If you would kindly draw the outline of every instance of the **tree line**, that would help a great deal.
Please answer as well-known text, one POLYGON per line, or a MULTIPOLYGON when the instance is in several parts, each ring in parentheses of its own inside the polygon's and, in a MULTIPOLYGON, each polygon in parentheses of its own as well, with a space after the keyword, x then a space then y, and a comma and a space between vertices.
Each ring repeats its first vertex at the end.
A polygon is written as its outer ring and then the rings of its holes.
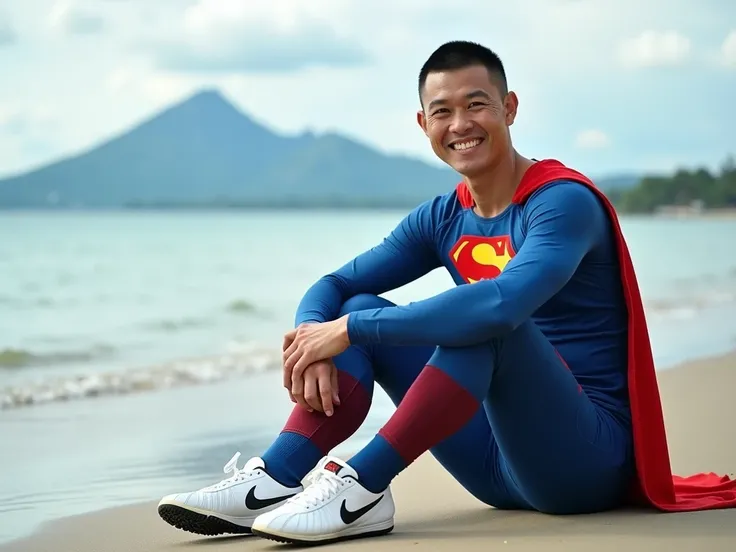
POLYGON ((680 169, 670 176, 654 175, 643 177, 638 184, 630 188, 611 190, 607 194, 618 211, 629 213, 652 213, 662 208, 676 206, 680 207, 697 206, 706 209, 736 208, 736 160, 730 155, 723 163, 719 170, 712 172, 705 168, 687 169, 680 169))

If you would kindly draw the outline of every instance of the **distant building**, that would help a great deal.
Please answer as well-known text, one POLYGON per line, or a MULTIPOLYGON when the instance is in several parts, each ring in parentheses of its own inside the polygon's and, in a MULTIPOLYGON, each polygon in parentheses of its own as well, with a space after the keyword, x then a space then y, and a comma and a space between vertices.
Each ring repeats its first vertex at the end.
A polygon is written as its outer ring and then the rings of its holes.
POLYGON ((705 210, 704 202, 701 200, 694 200, 686 205, 666 205, 655 208, 655 214, 669 216, 689 216, 702 214, 705 210))

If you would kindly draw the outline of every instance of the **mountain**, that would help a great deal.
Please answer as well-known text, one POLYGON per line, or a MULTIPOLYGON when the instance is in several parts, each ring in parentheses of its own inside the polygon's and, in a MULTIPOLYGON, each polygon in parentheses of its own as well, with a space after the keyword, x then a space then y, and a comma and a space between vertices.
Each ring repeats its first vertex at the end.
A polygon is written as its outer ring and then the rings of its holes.
POLYGON ((27 173, 0 181, 0 207, 11 208, 71 207, 94 208, 116 208, 130 206, 242 205, 261 206, 322 206, 353 205, 357 206, 412 205, 451 189, 460 178, 454 171, 403 156, 388 155, 337 134, 282 135, 262 126, 237 109, 216 90, 203 90, 91 149, 27 173))
POLYGON ((335 134, 315 135, 308 133, 295 136, 279 135, 260 125, 239 111, 217 91, 205 90, 159 113, 131 129, 90 150, 22 175, 0 181, 0 206, 11 207, 71 206, 93 208, 108 208, 136 204, 172 204, 233 203, 263 205, 324 205, 338 203, 369 204, 414 203, 451 189, 458 178, 453 171, 401 156, 389 156, 335 134))

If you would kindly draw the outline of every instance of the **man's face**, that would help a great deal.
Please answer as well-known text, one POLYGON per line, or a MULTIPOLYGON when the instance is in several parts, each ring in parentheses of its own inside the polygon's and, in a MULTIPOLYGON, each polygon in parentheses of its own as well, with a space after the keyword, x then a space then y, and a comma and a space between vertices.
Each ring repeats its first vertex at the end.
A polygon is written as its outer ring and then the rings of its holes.
POLYGON ((478 65, 462 69, 430 73, 427 77, 422 96, 424 110, 417 113, 417 120, 429 139, 432 147, 437 156, 462 175, 471 178, 479 175, 493 167, 500 159, 508 155, 511 146, 508 128, 514 121, 518 104, 516 95, 512 92, 503 97, 484 66, 478 65))

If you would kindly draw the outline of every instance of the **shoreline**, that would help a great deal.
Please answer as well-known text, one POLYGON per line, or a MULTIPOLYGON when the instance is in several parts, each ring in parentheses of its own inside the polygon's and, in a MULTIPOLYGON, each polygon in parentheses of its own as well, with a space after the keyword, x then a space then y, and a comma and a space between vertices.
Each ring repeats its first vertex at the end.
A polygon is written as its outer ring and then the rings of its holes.
POLYGON ((686 206, 663 206, 650 214, 652 217, 667 219, 667 218, 676 219, 721 219, 732 220, 736 218, 736 208, 732 207, 720 207, 697 209, 690 208, 686 206))
MULTIPOLYGON (((41 377, 22 379, 17 378, 9 384, 0 385, 0 413, 72 402, 131 396, 169 391, 175 389, 214 385, 224 382, 236 383, 252 377, 280 370, 280 355, 275 347, 252 341, 237 351, 224 351, 188 356, 174 356, 148 363, 138 362, 102 370, 80 369, 75 372, 54 374, 53 378, 46 373, 41 377)), ((674 351, 654 356, 658 371, 669 370, 687 362, 728 353, 733 347, 733 338, 728 339, 724 336, 708 342, 694 337, 690 328, 691 319, 683 319, 673 315, 657 318, 662 311, 678 311, 673 305, 652 298, 649 307, 650 331, 653 337, 674 330, 681 334, 687 326, 685 338, 694 348, 680 346, 674 351)), ((679 307, 695 310, 695 314, 688 312, 689 316, 712 316, 720 306, 713 304, 679 307)), ((674 342, 668 344, 665 336, 663 350, 673 349, 674 342)), ((718 323, 717 319, 706 321, 705 325, 718 323)))
MULTIPOLYGON (((736 539, 736 510, 663 515, 657 513, 620 511, 592 516, 553 517, 524 512, 501 512, 485 507, 465 493, 439 466, 429 454, 425 454, 411 467, 400 475, 394 484, 397 507, 397 524, 393 535, 385 538, 360 540, 340 546, 355 547, 379 545, 402 547, 410 543, 444 551, 464 532, 463 543, 468 550, 486 548, 491 544, 519 544, 522 550, 535 550, 542 545, 548 550, 599 547, 603 550, 642 543, 653 550, 687 550, 696 545, 712 550, 731 550, 736 539), (441 504, 429 498, 434 491, 442 496, 441 504)), ((720 438, 733 433, 729 419, 736 417, 736 409, 729 397, 729 389, 736 384, 736 349, 729 352, 679 363, 657 372, 668 435, 673 473, 683 475, 703 471, 712 471, 732 476, 736 470, 736 444, 720 438)), ((154 508, 158 498, 42 522, 27 535, 0 543, 0 552, 50 549, 101 552, 109 550, 159 550, 208 542, 217 550, 244 546, 248 549, 275 549, 265 541, 253 538, 204 538, 175 530, 159 519, 154 508)))

